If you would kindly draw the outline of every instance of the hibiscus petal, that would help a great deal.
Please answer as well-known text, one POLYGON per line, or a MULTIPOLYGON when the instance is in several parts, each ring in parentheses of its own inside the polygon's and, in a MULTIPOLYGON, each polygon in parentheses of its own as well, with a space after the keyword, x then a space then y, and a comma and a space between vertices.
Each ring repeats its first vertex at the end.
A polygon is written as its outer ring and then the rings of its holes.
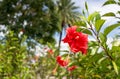
POLYGON ((81 51, 84 55, 87 51, 88 45, 88 35, 81 32, 77 32, 77 30, 76 32, 77 26, 75 26, 67 28, 66 33, 67 31, 66 37, 62 40, 64 43, 68 43, 72 52, 75 53, 81 51))

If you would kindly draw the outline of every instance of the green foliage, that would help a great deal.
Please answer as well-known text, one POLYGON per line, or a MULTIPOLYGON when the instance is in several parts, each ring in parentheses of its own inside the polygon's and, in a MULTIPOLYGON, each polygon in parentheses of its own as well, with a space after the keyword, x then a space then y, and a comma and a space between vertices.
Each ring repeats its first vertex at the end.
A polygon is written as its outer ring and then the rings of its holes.
POLYGON ((16 34, 20 32, 20 30, 23 30, 25 35, 28 36, 28 39, 31 38, 37 41, 44 39, 43 40, 41 43, 45 44, 47 42, 51 42, 55 41, 52 36, 53 36, 56 31, 59 31, 58 25, 59 23, 59 19, 58 14, 56 10, 56 4, 51 0, 47 1, 47 0, 42 1, 44 0, 29 1, 29 0, 26 1, 22 0, 21 1, 17 0, 13 1, 9 0, 10 1, 6 0, 4 0, 0 2, 0 24, 7 26, 5 27, 9 26, 8 28, 14 31, 16 34))
MULTIPOLYGON (((85 21, 81 21, 83 20, 79 21, 78 21, 74 23, 74 24, 78 26, 82 26, 86 27, 86 25, 85 21)), ((81 15, 81 17, 82 17, 82 16, 81 15)), ((83 18, 84 18, 84 17, 83 16, 83 18)))
POLYGON ((120 26, 120 24, 118 23, 116 24, 111 25, 107 27, 106 27, 104 31, 104 35, 106 36, 112 31, 116 28, 120 26))
POLYGON ((88 29, 82 28, 78 28, 77 30, 78 32, 82 32, 87 34, 92 35, 92 32, 88 29))
POLYGON ((107 13, 101 16, 110 17, 115 17, 116 15, 112 12, 108 12, 110 13, 107 13))
POLYGON ((95 23, 95 26, 98 33, 105 22, 105 20, 101 19, 99 21, 98 19, 95 23))
POLYGON ((106 42, 108 41, 108 39, 107 35, 111 33, 114 29, 120 26, 119 23, 116 23, 109 26, 106 26, 106 28, 101 30, 102 27, 104 27, 104 23, 107 21, 105 19, 101 19, 102 17, 107 16, 111 16, 116 17, 116 15, 111 12, 109 13, 107 13, 102 16, 101 16, 99 12, 95 12, 89 15, 87 16, 89 17, 81 16, 81 21, 78 23, 76 24, 80 25, 82 20, 83 21, 85 21, 83 22, 87 24, 83 24, 86 26, 80 26, 78 30, 79 31, 83 32, 83 31, 87 29, 92 33, 85 33, 87 34, 96 39, 94 40, 96 41, 89 41, 89 47, 87 56, 83 56, 77 57, 80 59, 76 59, 77 62, 80 68, 78 68, 77 73, 81 73, 80 74, 76 74, 78 77, 86 79, 87 78, 99 78, 97 79, 106 78, 104 79, 109 78, 119 78, 119 67, 120 69, 118 62, 117 63, 118 59, 118 58, 120 55, 118 53, 120 48, 118 48, 120 47, 115 45, 118 45, 117 42, 111 43, 112 45, 112 50, 106 42), (104 30, 103 32, 101 31, 104 30), (81 76, 78 76, 79 75, 81 76))
POLYGON ((89 21, 94 22, 92 21, 97 20, 101 19, 99 12, 95 12, 91 14, 88 16, 88 22, 91 22, 89 21))
MULTIPOLYGON (((58 13, 61 18, 60 17, 61 23, 63 22, 64 22, 63 25, 65 26, 65 24, 70 24, 70 25, 74 23, 79 17, 78 16, 80 15, 78 11, 75 11, 80 7, 76 6, 75 7, 75 2, 73 2, 70 0, 58 0, 57 4, 58 8, 58 13)), ((62 24, 61 24, 61 25, 62 25, 62 24)))
POLYGON ((114 0, 107 0, 103 5, 103 6, 111 4, 116 4, 116 1, 114 0))
POLYGON ((115 72, 117 73, 118 76, 118 68, 115 62, 113 60, 112 62, 115 72))
POLYGON ((58 50, 60 50, 61 42, 62 38, 62 34, 64 33, 62 33, 64 28, 67 26, 65 25, 72 26, 70 25, 74 23, 75 22, 77 22, 75 21, 79 19, 78 15, 79 17, 79 12, 77 11, 78 7, 76 5, 75 7, 75 2, 73 2, 70 0, 58 0, 57 2, 57 6, 58 10, 57 11, 60 17, 60 24, 61 22, 60 28, 60 32, 59 41, 58 50))
MULTIPOLYGON (((113 0, 108 0, 102 5, 104 6, 112 4, 119 6, 120 6, 120 1, 118 0, 119 1, 113 0)), ((120 14, 119 12, 120 12, 119 10, 117 13, 110 12, 103 15, 103 16, 112 17, 119 19, 120 19, 120 17, 115 14, 120 14)))
POLYGON ((0 43, 0 48, 1 46, 0 53, 0 64, 1 62, 0 67, 0 78, 3 79, 19 79, 24 78, 22 79, 31 78, 28 76, 25 75, 28 75, 29 74, 30 75, 28 66, 27 65, 26 59, 27 55, 27 51, 25 46, 21 46, 22 42, 23 44, 22 38, 21 41, 18 37, 14 36, 14 32, 12 31, 10 31, 8 35, 7 34, 5 42, 4 44, 0 43), (23 76, 27 76, 25 77, 23 76))
MULTIPOLYGON (((113 41, 109 44, 107 43, 108 39, 108 35, 115 29, 119 27, 120 26, 119 22, 108 26, 103 25, 107 22, 104 18, 103 20, 102 17, 117 17, 115 13, 111 12, 105 14, 101 16, 99 12, 95 12, 91 14, 89 14, 89 8, 87 2, 85 2, 85 5, 86 11, 83 10, 83 16, 81 15, 79 20, 79 14, 75 11, 78 7, 72 5, 76 4, 70 0, 61 0, 56 3, 55 4, 53 0, 34 0, 28 1, 21 0, 17 1, 3 0, 0 4, 0 23, 1 25, 5 25, 9 29, 9 33, 6 35, 4 40, 0 40, 0 79, 37 79, 38 77, 42 79, 50 78, 51 76, 57 78, 61 79, 64 77, 68 79, 72 78, 75 79, 79 78, 82 79, 119 79, 120 77, 120 44, 118 38, 113 38, 113 41), (76 69, 72 71, 68 71, 66 67, 60 67, 56 62, 56 56, 57 56, 59 52, 57 49, 55 45, 55 41, 52 37, 56 31, 60 31, 63 21, 67 24, 74 24, 78 26, 79 26, 77 30, 77 31, 82 32, 89 35, 90 37, 91 38, 96 40, 89 40, 88 45, 88 50, 86 55, 82 55, 81 52, 74 54, 67 50, 66 50, 59 51, 66 53, 62 55, 63 59, 66 59, 68 56, 70 65, 67 67, 75 65, 78 67, 76 69), (35 50, 31 53, 30 49, 35 47, 36 45, 36 41, 34 44, 33 40, 43 43, 39 45, 45 44, 53 50, 54 52, 55 53, 51 54, 43 48, 39 53, 41 53, 45 55, 43 56, 38 56, 34 55, 35 50), (24 31, 22 36, 18 38, 18 35, 21 30, 24 31), (27 42, 27 48, 25 45, 27 42), (102 28, 105 26, 104 30, 102 28), (34 61, 33 63, 30 61, 34 61)), ((103 5, 115 4, 119 5, 119 0, 118 2, 113 0, 107 0, 103 5)), ((119 10, 118 13, 119 15, 119 10)))
POLYGON ((85 3, 85 7, 87 11, 88 12, 89 12, 88 9, 88 5, 86 1, 85 3))

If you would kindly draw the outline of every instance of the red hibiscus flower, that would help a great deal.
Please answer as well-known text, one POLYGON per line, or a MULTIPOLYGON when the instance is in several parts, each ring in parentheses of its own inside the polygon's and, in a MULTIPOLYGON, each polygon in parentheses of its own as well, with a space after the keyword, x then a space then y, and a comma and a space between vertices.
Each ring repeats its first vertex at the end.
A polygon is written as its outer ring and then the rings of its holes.
POLYGON ((68 43, 72 52, 75 53, 80 51, 84 54, 86 54, 88 46, 87 43, 88 45, 88 36, 85 34, 81 32, 77 32, 77 30, 76 32, 77 26, 75 26, 67 28, 66 33, 67 33, 65 38, 62 40, 64 43, 68 43))
POLYGON ((61 56, 57 56, 56 58, 57 62, 60 66, 64 67, 68 65, 68 60, 62 60, 61 56))
POLYGON ((52 55, 53 54, 53 50, 51 49, 49 49, 48 52, 49 53, 52 55))
POLYGON ((76 66, 72 66, 67 68, 68 71, 72 71, 78 67, 76 66))

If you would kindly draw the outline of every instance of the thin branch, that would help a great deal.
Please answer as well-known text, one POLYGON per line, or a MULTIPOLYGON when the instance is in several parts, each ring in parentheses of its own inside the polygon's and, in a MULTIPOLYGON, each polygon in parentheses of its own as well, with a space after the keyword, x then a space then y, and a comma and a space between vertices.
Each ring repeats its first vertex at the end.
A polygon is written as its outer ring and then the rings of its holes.
POLYGON ((110 53, 107 51, 107 50, 102 44, 99 38, 98 33, 96 33, 92 27, 91 23, 90 25, 89 23, 90 27, 90 28, 96 37, 97 42, 98 42, 107 55, 110 59, 111 60, 113 60, 112 56, 108 54, 110 53))

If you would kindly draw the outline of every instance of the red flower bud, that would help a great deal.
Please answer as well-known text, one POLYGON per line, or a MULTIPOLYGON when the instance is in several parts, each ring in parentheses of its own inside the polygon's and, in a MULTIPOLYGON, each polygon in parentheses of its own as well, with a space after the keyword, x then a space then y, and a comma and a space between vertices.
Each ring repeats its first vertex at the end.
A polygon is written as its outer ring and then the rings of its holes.
POLYGON ((72 66, 67 68, 68 71, 72 71, 78 67, 76 66, 72 66))
POLYGON ((61 66, 64 67, 68 65, 68 60, 62 60, 61 56, 57 56, 56 59, 57 63, 61 66))
POLYGON ((53 50, 51 49, 49 49, 48 52, 49 53, 52 55, 53 54, 53 50))

